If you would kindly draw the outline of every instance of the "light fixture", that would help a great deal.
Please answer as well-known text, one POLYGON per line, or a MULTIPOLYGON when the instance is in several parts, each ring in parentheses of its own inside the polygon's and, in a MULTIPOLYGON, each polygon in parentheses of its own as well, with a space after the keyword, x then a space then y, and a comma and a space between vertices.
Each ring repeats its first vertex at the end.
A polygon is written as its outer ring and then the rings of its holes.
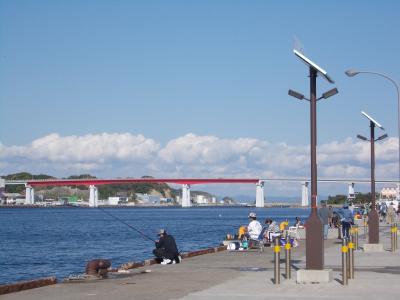
POLYGON ((337 88, 334 88, 330 90, 324 93, 323 93, 321 98, 327 99, 328 98, 334 95, 338 94, 338 92, 337 88))
POLYGON ((357 139, 358 138, 361 140, 366 141, 369 140, 365 137, 361 135, 357 135, 357 139))
POLYGON ((348 69, 350 70, 346 70, 345 73, 347 76, 352 77, 353 77, 359 74, 359 72, 357 70, 353 69, 348 69))
POLYGON ((289 89, 288 93, 289 95, 298 99, 301 100, 305 99, 305 96, 304 95, 293 90, 289 89))
POLYGON ((376 139, 375 141, 379 141, 384 139, 388 137, 388 136, 389 135, 385 134, 381 136, 376 139))

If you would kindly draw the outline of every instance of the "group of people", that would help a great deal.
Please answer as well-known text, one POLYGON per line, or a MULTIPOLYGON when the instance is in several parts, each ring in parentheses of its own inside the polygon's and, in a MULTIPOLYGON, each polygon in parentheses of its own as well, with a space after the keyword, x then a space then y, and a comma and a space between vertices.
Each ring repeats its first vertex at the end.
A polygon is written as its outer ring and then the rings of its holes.
MULTIPOLYGON (((265 219, 265 224, 264 228, 257 219, 256 213, 252 212, 249 215, 250 222, 247 227, 242 225, 239 229, 238 236, 241 241, 248 241, 250 248, 254 242, 259 243, 261 242, 265 245, 271 244, 275 238, 282 236, 282 234, 289 226, 288 220, 285 220, 278 224, 277 222, 269 218, 265 219)), ((297 227, 301 226, 301 221, 297 216, 295 222, 293 225, 297 227)))
POLYGON ((382 222, 386 222, 388 224, 392 224, 394 223, 396 219, 396 215, 400 217, 400 204, 397 210, 397 212, 393 202, 391 202, 389 206, 384 202, 381 203, 378 203, 376 206, 376 210, 378 211, 380 218, 380 219, 382 222))

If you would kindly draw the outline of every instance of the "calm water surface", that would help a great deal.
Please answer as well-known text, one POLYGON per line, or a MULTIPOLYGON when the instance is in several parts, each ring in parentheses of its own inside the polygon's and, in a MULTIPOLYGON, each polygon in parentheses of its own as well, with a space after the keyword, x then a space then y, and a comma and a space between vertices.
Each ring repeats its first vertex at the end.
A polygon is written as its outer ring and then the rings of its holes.
MULTIPOLYGON (((152 257, 153 242, 145 239, 127 226, 109 216, 100 209, 76 208, 5 208, 0 210, 0 284, 49 276, 55 276, 60 280, 72 274, 82 273, 88 260, 99 258, 111 259, 113 268, 129 261, 138 261, 152 257)), ((247 218, 249 211, 255 211, 261 223, 267 216, 279 221, 288 218, 291 224, 297 215, 304 221, 309 213, 309 209, 276 208, 260 209, 240 207, 206 207, 189 209, 175 208, 109 208, 105 210, 145 233, 156 240, 159 228, 164 228, 175 237, 180 251, 190 251, 212 246, 217 246, 227 233, 235 233, 240 225, 249 223, 247 218)))

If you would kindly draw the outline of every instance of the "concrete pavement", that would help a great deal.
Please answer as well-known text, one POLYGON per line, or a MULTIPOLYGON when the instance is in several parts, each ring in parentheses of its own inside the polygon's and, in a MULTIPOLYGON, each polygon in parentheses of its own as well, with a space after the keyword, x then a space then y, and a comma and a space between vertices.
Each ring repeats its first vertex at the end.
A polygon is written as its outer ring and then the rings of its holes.
MULTIPOLYGON (((335 281, 324 284, 295 284, 295 271, 292 270, 292 280, 281 279, 281 285, 277 286, 272 284, 273 271, 272 256, 272 249, 267 247, 263 253, 253 250, 246 252, 223 252, 199 256, 183 260, 182 264, 162 266, 154 265, 132 270, 127 274, 120 274, 110 279, 79 283, 66 283, 0 296, 1 300, 22 299, 58 299, 62 300, 73 299, 194 299, 239 299, 250 297, 254 299, 271 299, 275 298, 284 299, 335 299, 339 298, 354 299, 373 299, 377 298, 392 299, 397 299, 400 291, 398 283, 400 279, 400 251, 393 253, 387 251, 380 253, 364 253, 358 250, 355 256, 356 265, 355 280, 349 280, 349 286, 342 286, 340 282, 341 278, 340 270, 341 262, 340 242, 336 240, 328 240, 325 246, 325 267, 333 269, 335 281), (141 273, 145 270, 151 270, 147 273, 141 273)), ((304 241, 302 241, 300 247, 293 250, 293 262, 296 267, 303 268, 305 263, 304 254, 304 241)), ((381 239, 386 249, 390 249, 389 230, 384 227, 385 233, 381 232, 381 239)), ((281 270, 284 274, 284 263, 281 270)), ((360 245, 364 244, 361 238, 360 245)))

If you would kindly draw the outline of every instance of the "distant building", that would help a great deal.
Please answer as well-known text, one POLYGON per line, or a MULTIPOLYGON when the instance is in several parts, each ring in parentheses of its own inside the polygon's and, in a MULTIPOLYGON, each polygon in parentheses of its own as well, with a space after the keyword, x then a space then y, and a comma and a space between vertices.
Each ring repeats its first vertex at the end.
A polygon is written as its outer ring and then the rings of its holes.
POLYGON ((25 202, 25 196, 21 194, 17 193, 9 193, 3 192, 3 196, 5 203, 5 204, 12 205, 23 205, 25 202))
POLYGON ((393 187, 389 187, 387 188, 383 188, 380 193, 381 197, 381 198, 388 199, 396 199, 397 195, 397 188, 393 187))
POLYGON ((126 197, 109 197, 106 205, 116 205, 127 204, 128 202, 128 198, 126 197))
POLYGON ((209 199, 206 196, 202 195, 196 195, 194 199, 194 202, 201 205, 207 204, 209 203, 209 199))

